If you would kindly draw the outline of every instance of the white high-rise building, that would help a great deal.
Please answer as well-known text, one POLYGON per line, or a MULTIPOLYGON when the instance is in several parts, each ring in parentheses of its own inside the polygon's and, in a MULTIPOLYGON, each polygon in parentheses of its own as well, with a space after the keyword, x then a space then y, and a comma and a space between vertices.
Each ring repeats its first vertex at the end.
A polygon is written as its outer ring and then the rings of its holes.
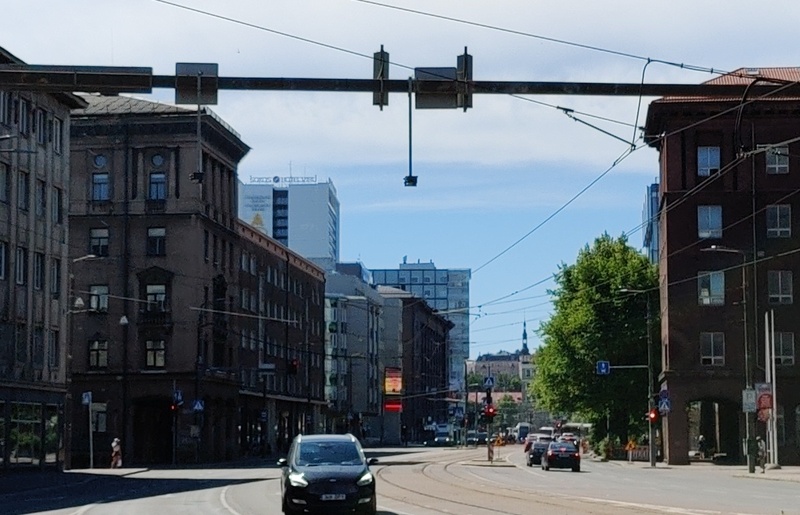
POLYGON ((454 392, 465 392, 465 363, 469 356, 469 283, 471 276, 471 269, 437 269, 433 263, 407 263, 405 258, 399 269, 372 269, 373 284, 391 286, 405 290, 426 301, 429 306, 437 311, 445 318, 454 324, 448 335, 449 361, 449 388, 454 392))
POLYGON ((240 219, 257 228, 306 258, 321 261, 331 260, 332 264, 338 262, 340 247, 339 237, 340 223, 340 208, 336 190, 330 178, 327 182, 316 182, 316 177, 282 177, 276 176, 271 178, 251 177, 249 183, 240 182, 238 193, 238 214, 240 219))

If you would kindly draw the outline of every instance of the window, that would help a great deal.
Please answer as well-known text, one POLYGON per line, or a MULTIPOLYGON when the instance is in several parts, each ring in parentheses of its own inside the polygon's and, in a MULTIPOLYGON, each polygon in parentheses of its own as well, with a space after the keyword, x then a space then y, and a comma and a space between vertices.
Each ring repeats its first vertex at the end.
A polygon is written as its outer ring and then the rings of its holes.
POLYGON ((89 369, 104 369, 108 367, 108 340, 93 340, 89 342, 89 369))
POLYGON ((725 364, 724 354, 725 350, 724 333, 718 332, 705 332, 700 334, 701 365, 721 366, 725 364))
POLYGON ((0 91, 0 124, 11 125, 12 118, 11 115, 11 93, 4 91, 0 91))
POLYGON ((94 311, 107 312, 108 308, 109 290, 108 285, 91 285, 89 289, 90 293, 89 304, 90 310, 94 311))
POLYGON ((208 230, 204 231, 204 259, 207 263, 209 260, 209 240, 210 238, 208 230))
POLYGON ((166 311, 166 285, 162 284, 149 284, 146 286, 147 302, 147 311, 159 311, 161 312, 166 311))
POLYGON ((146 340, 146 366, 149 368, 165 368, 165 344, 164 340, 146 340))
POLYGON ((16 284, 21 285, 25 285, 27 278, 27 249, 18 246, 16 250, 16 272, 15 276, 16 280, 16 284))
POLYGON ((48 331, 48 364, 51 369, 57 368, 59 366, 60 358, 59 331, 55 330, 48 331))
POLYGON ((56 154, 61 154, 63 149, 63 121, 59 118, 55 117, 52 123, 52 127, 53 149, 56 154))
POLYGON ((109 256, 109 229, 105 228, 95 228, 90 230, 90 244, 89 253, 96 256, 109 256))
POLYGON ((8 254, 7 253, 8 245, 6 242, 0 241, 0 279, 6 279, 8 254))
POLYGON ((757 148, 761 149, 765 149, 766 173, 769 174, 789 174, 789 157, 788 146, 777 146, 773 147, 768 145, 758 145, 757 148))
POLYGON ((147 254, 150 256, 165 256, 166 254, 165 244, 166 230, 164 227, 152 227, 148 228, 147 237, 147 254))
POLYGON ((166 177, 164 172, 151 172, 149 178, 149 191, 148 198, 152 200, 166 200, 166 177))
POLYGON ((10 183, 9 170, 9 166, 5 163, 0 162, 0 202, 8 202, 9 198, 9 187, 10 183))
POLYGON ((110 198, 109 177, 109 173, 94 173, 92 176, 92 192, 91 201, 108 201, 110 198))
POLYGON ((36 179, 35 202, 35 212, 36 216, 40 217, 44 217, 46 212, 46 184, 44 181, 36 179))
POLYGON ((33 285, 35 290, 41 290, 43 286, 44 281, 45 269, 45 257, 43 253, 34 252, 33 271, 33 285))
POLYGON ((18 180, 17 191, 18 198, 17 199, 17 204, 19 209, 27 210, 29 206, 29 176, 27 172, 20 171, 18 180))
POLYGON ((794 332, 776 332, 775 335, 774 358, 776 366, 787 365, 785 366, 794 365, 794 332))
POLYGON ((791 237, 791 206, 788 204, 772 205, 766 207, 767 233, 767 237, 774 238, 782 238, 791 237))
POLYGON ((792 293, 792 271, 768 271, 768 295, 770 304, 793 304, 792 293))
POLYGON ((36 135, 37 143, 44 145, 47 139, 46 120, 46 114, 42 109, 37 109, 35 113, 35 123, 34 128, 36 135))
POLYGON ((240 263, 241 271, 246 272, 248 271, 249 261, 248 253, 247 252, 243 250, 241 254, 241 258, 240 263))
POLYGON ((63 219, 62 214, 62 198, 61 189, 57 188, 53 188, 51 192, 51 215, 53 223, 62 223, 63 219))
POLYGON ((51 293, 54 299, 59 298, 61 289, 60 290, 61 282, 61 261, 58 259, 53 259, 51 265, 51 293))
POLYGON ((698 297, 700 305, 724 305, 724 272, 719 271, 713 272, 702 271, 698 273, 698 297))
POLYGON ((716 173, 719 172, 719 147, 697 147, 697 174, 701 177, 707 177, 716 173))
POLYGON ((698 207, 698 238, 722 238, 722 206, 716 205, 702 205, 698 207))
POLYGON ((19 103, 18 120, 18 128, 19 132, 23 135, 28 135, 30 132, 30 122, 29 118, 30 114, 29 109, 29 104, 28 100, 24 99, 20 99, 19 103))
POLYGON ((257 273, 257 259, 255 255, 251 255, 250 259, 249 270, 252 275, 256 275, 257 273))

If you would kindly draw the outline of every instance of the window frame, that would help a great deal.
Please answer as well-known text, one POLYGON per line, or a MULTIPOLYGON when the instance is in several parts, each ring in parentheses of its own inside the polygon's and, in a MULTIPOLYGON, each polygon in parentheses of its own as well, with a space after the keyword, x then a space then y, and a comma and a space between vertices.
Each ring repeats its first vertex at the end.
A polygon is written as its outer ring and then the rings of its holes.
POLYGON ((148 256, 166 256, 166 227, 147 227, 146 252, 148 256), (162 234, 153 234, 156 232, 160 232, 162 234))
POLYGON ((723 225, 723 212, 721 205, 697 205, 697 222, 698 238, 707 239, 718 239, 722 237, 723 225), (718 213, 718 228, 713 223, 713 215, 718 213))
POLYGON ((10 164, 4 162, 0 162, 0 202, 8 203, 10 199, 10 187, 11 183, 10 178, 11 168, 10 164))
POLYGON ((20 170, 18 174, 17 193, 17 206, 19 209, 27 211, 29 207, 30 180, 30 176, 28 172, 20 170))
POLYGON ((167 312, 167 285, 163 283, 150 283, 145 285, 146 301, 146 310, 149 312, 167 312))
POLYGON ((110 294, 109 286, 106 284, 98 284, 89 286, 89 308, 91 311, 102 312, 107 312, 108 310, 109 292, 110 294))
POLYGON ((42 253, 34 252, 33 269, 33 288, 36 290, 40 290, 44 287, 45 269, 45 255, 42 253))
POLYGON ((793 275, 791 270, 768 270, 767 275, 768 304, 790 305, 793 304, 793 275), (785 294, 784 283, 788 284, 788 293, 785 294), (776 285, 777 290, 773 288, 776 285))
POLYGON ((106 202, 110 200, 110 174, 107 172, 93 172, 91 175, 91 202, 106 202), (104 178, 104 181, 99 180, 104 178))
POLYGON ((791 204, 776 204, 767 206, 765 211, 766 219, 766 234, 767 238, 787 238, 791 237, 791 204), (788 227, 783 227, 781 223, 782 219, 788 223, 788 227))
POLYGON ((784 175, 789 174, 789 150, 787 146, 757 145, 757 149, 765 149, 764 153, 765 157, 765 173, 768 175, 784 175))
POLYGON ((700 364, 703 366, 725 366, 725 332, 700 332, 700 364), (722 347, 720 356, 715 352, 718 345, 722 347), (708 337, 708 341, 704 340, 708 337), (721 339, 721 341, 716 340, 721 339))
POLYGON ((54 153, 58 154, 62 154, 63 148, 63 131, 64 123, 62 119, 58 117, 54 117, 52 121, 52 137, 53 149, 54 153))
POLYGON ((145 367, 149 369, 162 369, 166 368, 166 343, 164 339, 149 339, 145 341, 145 367))
POLYGON ((103 227, 98 228, 90 228, 89 241, 89 253, 95 256, 101 257, 105 257, 109 256, 110 232, 109 228, 103 227), (104 231, 105 235, 100 234, 104 231))
POLYGON ((162 201, 166 200, 166 192, 167 186, 166 177, 166 173, 162 171, 151 171, 148 177, 148 200, 162 201), (156 177, 160 177, 161 181, 154 181, 156 177))
POLYGON ((725 275, 724 271, 700 271, 697 275, 698 299, 698 304, 702 306, 721 306, 725 304, 725 275), (708 281, 708 294, 703 295, 704 285, 706 278, 708 281), (717 287, 715 290, 715 278, 717 287))
POLYGON ((775 332, 775 337, 774 354, 773 358, 776 366, 791 366, 795 364, 795 355, 794 332, 775 332))
POLYGON ((697 175, 701 177, 709 177, 714 174, 719 172, 721 159, 720 146, 710 146, 704 145, 697 147, 697 175), (715 150, 716 155, 713 154, 715 150))
POLYGON ((88 350, 87 363, 89 370, 104 370, 108 368, 108 339, 94 339, 88 341, 88 350))
POLYGON ((28 254, 28 250, 24 247, 18 245, 16 249, 15 270, 15 281, 17 285, 22 286, 27 284, 28 254))

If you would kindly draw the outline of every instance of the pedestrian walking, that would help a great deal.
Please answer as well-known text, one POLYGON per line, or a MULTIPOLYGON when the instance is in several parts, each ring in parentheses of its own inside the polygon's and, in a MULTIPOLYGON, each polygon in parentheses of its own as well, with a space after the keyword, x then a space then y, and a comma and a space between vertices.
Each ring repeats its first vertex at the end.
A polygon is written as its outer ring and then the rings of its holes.
POLYGON ((122 458, 121 443, 119 438, 114 438, 111 445, 112 449, 111 460, 110 468, 122 468, 122 458))
POLYGON ((757 453, 758 463, 761 468, 761 472, 765 474, 765 468, 767 457, 766 443, 759 435, 756 439, 757 443, 757 453))
POLYGON ((698 440, 698 452, 700 459, 704 459, 706 458, 707 448, 707 443, 703 435, 699 435, 698 440))

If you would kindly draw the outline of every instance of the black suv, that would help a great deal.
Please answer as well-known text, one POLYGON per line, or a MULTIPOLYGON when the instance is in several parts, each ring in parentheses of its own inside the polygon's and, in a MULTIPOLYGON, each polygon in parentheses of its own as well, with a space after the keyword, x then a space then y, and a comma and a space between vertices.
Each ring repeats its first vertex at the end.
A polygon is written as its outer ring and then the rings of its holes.
POLYGON ((298 435, 291 444, 287 458, 278 460, 278 465, 282 467, 282 511, 287 514, 312 513, 359 513, 375 515, 377 508, 374 477, 368 466, 378 462, 376 458, 367 459, 359 442, 352 434, 345 435, 298 435))

